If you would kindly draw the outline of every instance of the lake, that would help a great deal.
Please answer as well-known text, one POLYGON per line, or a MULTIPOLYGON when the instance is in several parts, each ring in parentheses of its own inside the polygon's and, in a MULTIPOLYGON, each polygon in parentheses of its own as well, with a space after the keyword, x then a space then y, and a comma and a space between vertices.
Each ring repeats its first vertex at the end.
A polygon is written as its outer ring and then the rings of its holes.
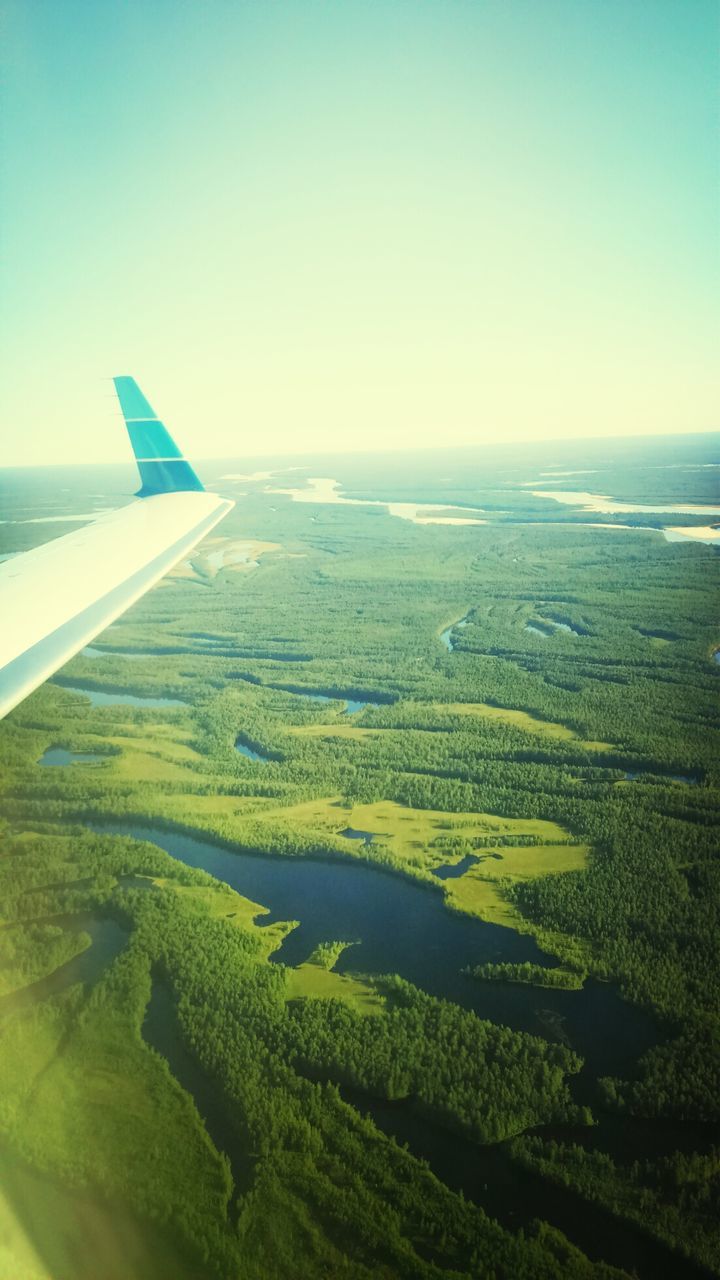
POLYGON ((162 697, 137 695, 123 692, 91 689, 76 685, 67 684, 56 681, 52 681, 56 686, 89 699, 93 706, 116 705, 126 705, 157 708, 168 707, 187 707, 187 703, 178 699, 162 697))
MULTIPOLYGON (((343 714, 352 715, 368 707, 378 707, 384 704, 369 698, 357 699, 349 698, 343 692, 335 692, 331 694, 304 690, 297 687, 289 687, 267 684, 267 688, 274 688, 314 702, 325 703, 340 701, 344 702, 343 714)), ((393 700, 387 699, 386 704, 393 700)))
MULTIPOLYGON (((199 838, 135 824, 112 823, 95 828, 152 841, 184 863, 201 868, 271 910, 259 923, 300 917, 301 924, 287 936, 272 959, 292 965, 303 962, 320 941, 360 940, 341 955, 335 969, 349 974, 396 972, 434 995, 449 998, 497 1022, 554 1039, 557 1032, 587 1059, 586 1069, 570 1083, 574 1094, 584 1100, 593 1075, 618 1072, 659 1038, 659 1028, 645 1012, 623 1001, 613 985, 589 981, 580 992, 555 991, 502 983, 484 983, 459 974, 462 964, 506 960, 552 963, 528 936, 448 911, 440 894, 362 863, 235 853, 199 838)), ((408 1144, 412 1153, 427 1160, 438 1177, 473 1200, 510 1229, 518 1230, 539 1215, 557 1226, 590 1256, 635 1269, 641 1280, 667 1275, 695 1280, 703 1271, 600 1207, 520 1166, 505 1143, 482 1147, 419 1114, 409 1103, 392 1103, 343 1088, 343 1096, 361 1111, 368 1112, 381 1130, 408 1144)), ((183 1044, 170 994, 156 984, 142 1033, 166 1057, 174 1073, 192 1094, 218 1146, 227 1152, 243 1188, 252 1174, 252 1157, 232 1115, 224 1114, 217 1091, 183 1044)), ((558 1139, 599 1143, 605 1120, 600 1125, 569 1137, 559 1130, 558 1139)))
POLYGON ((52 747, 47 749, 37 763, 42 766, 65 766, 76 763, 84 763, 101 761, 109 757, 95 753, 73 752, 61 747, 52 747))
POLYGON ((149 840, 189 866, 199 867, 271 911, 259 923, 299 919, 300 923, 285 939, 272 959, 294 966, 304 962, 319 943, 338 940, 359 942, 342 954, 335 968, 339 973, 398 974, 434 996, 449 999, 493 1021, 552 1040, 563 1039, 586 1059, 596 1074, 615 1074, 659 1039, 659 1029, 650 1015, 622 1000, 615 985, 588 980, 581 991, 554 990, 509 983, 480 981, 463 975, 462 968, 488 962, 530 962, 549 967, 557 963, 541 951, 532 937, 447 909, 441 892, 362 862, 235 852, 198 837, 133 823, 97 823, 93 829, 149 840))
POLYGON ((272 757, 252 748, 238 738, 235 743, 235 750, 246 758, 254 762, 267 763, 271 762, 272 757))

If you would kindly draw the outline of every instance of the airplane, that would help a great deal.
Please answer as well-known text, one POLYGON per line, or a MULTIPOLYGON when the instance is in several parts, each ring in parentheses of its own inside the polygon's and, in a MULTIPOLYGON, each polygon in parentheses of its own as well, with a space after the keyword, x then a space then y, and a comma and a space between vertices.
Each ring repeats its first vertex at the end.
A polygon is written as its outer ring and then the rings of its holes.
POLYGON ((179 561, 231 510, 235 503, 208 492, 131 376, 118 376, 113 380, 142 481, 133 503, 100 516, 87 526, 0 563, 0 714, 2 718, 157 583, 179 561))

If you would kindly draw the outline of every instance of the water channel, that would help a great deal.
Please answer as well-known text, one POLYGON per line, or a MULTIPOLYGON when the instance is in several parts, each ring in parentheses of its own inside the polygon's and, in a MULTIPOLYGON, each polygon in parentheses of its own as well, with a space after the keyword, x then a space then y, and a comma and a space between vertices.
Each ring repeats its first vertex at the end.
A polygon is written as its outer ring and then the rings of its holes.
MULTIPOLYGON (((379 707, 381 703, 367 699, 361 700, 348 698, 343 694, 339 693, 331 695, 318 693, 305 692, 296 688, 282 690, 314 702, 327 703, 337 701, 342 701, 346 704, 343 709, 343 714, 352 715, 368 707, 379 707)), ((273 686, 277 688, 282 688, 282 686, 273 686)))
POLYGON ((626 1223, 601 1206, 593 1204, 571 1189, 560 1186, 513 1160, 509 1142, 482 1147, 415 1112, 405 1103, 374 1099, 358 1090, 342 1088, 342 1097, 359 1111, 370 1116, 378 1128, 401 1144, 406 1144, 414 1155, 427 1161, 435 1175, 450 1188, 461 1193, 512 1232, 531 1227, 534 1219, 546 1220, 559 1229, 592 1260, 601 1260, 635 1274, 643 1280, 701 1280, 711 1273, 679 1255, 631 1223, 626 1223))
POLYGON ((559 631, 572 636, 581 636, 583 633, 577 628, 565 622, 547 619, 536 619, 531 622, 525 622, 525 629, 530 632, 544 639, 548 639, 554 634, 559 631))
MULTIPOLYGON (((375 708, 393 703, 395 699, 391 697, 378 698, 366 697, 360 699, 348 697, 346 693, 338 691, 331 693, 325 693, 302 689, 297 686, 286 686, 263 681, 251 673, 238 671, 227 674, 227 679, 239 680, 268 689, 274 689, 313 702, 321 703, 344 702, 342 714, 352 715, 368 707, 375 708)), ((305 655, 270 655, 264 654, 263 657, 269 657, 273 660, 294 661, 307 661, 305 655)))
POLYGON ((93 706, 116 705, 128 705, 152 708, 179 707, 184 707, 188 705, 185 701, 167 697, 145 696, 115 691, 99 690, 53 681, 56 686, 89 699, 93 706))
POLYGON ((186 1048, 180 1032, 174 1000, 168 987, 161 981, 155 979, 142 1026, 143 1039, 168 1061, 174 1076, 193 1099, 209 1133, 218 1150, 224 1151, 230 1162, 235 1189, 234 1197, 251 1187, 255 1160, 250 1153, 250 1142, 247 1131, 238 1118, 237 1108, 229 1107, 222 1093, 210 1079, 192 1052, 186 1048))
POLYGON ((467 626, 469 621, 469 613, 445 629, 439 635, 440 640, 449 653, 454 651, 455 643, 452 638, 452 633, 457 629, 461 629, 467 626))

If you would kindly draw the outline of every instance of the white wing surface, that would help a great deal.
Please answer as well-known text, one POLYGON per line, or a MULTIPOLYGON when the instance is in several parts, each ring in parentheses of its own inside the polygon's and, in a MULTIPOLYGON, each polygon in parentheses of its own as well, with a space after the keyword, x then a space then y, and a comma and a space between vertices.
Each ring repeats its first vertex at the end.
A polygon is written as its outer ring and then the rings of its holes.
POLYGON ((195 546, 235 504, 205 491, 131 378, 119 378, 115 381, 143 482, 138 501, 104 515, 83 528, 0 564, 0 718, 12 709, 138 599, 195 546))

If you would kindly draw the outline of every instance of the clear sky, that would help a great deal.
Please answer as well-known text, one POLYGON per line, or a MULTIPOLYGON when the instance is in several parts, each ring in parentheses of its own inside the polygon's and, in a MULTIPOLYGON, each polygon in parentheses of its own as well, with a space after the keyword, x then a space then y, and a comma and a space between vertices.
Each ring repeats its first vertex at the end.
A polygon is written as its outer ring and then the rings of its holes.
POLYGON ((2 464, 127 458, 108 377, 132 373, 188 453, 204 456, 718 429, 718 4, 712 0, 4 0, 1 162, 2 464))

